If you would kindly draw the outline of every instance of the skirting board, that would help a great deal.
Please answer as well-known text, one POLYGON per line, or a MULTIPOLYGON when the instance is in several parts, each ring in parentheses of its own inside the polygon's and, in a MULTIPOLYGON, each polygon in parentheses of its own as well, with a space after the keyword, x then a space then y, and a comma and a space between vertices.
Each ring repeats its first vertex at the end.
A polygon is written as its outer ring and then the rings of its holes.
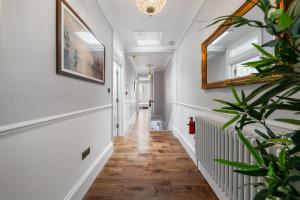
POLYGON ((215 182, 212 178, 206 171, 206 170, 200 163, 199 161, 198 163, 198 168, 201 173, 204 177, 214 192, 220 200, 229 200, 229 197, 226 197, 224 194, 224 193, 220 188, 215 182))
POLYGON ((111 156, 113 152, 113 143, 110 143, 99 156, 92 164, 79 180, 66 196, 65 195, 64 200, 82 200, 84 196, 105 165, 111 156))
POLYGON ((192 160, 194 161, 195 165, 197 165, 198 169, 204 177, 212 189, 219 199, 225 200, 229 200, 229 198, 224 195, 224 194, 219 187, 211 177, 201 165, 198 161, 198 166, 197 163, 195 153, 195 149, 182 135, 179 130, 173 127, 172 130, 174 135, 175 135, 186 150, 192 160))
POLYGON ((172 126, 172 131, 175 137, 179 138, 178 139, 185 149, 195 164, 197 164, 196 159, 195 151, 195 147, 189 143, 183 135, 177 128, 173 127, 172 126))

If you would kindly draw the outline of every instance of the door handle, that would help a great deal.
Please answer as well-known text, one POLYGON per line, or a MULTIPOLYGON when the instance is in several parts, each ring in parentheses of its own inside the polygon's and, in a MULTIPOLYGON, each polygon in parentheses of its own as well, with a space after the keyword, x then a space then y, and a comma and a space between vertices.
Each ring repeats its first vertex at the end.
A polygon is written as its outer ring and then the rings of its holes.
POLYGON ((152 107, 152 103, 156 102, 152 100, 149 100, 149 107, 152 107))

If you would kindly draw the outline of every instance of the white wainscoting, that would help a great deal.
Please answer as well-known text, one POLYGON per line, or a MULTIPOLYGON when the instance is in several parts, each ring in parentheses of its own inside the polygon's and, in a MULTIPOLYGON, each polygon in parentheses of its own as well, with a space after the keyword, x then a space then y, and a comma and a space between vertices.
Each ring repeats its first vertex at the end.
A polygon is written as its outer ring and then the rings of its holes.
POLYGON ((1 162, 0 173, 0 199, 11 200, 31 200, 35 199, 44 200, 80 200, 84 195, 113 152, 111 123, 112 105, 104 105, 106 106, 97 107, 64 114, 0 127, 0 158, 1 162), (81 153, 89 147, 91 148, 91 152, 85 160, 81 160, 81 153))
POLYGON ((105 165, 108 160, 111 156, 113 152, 113 143, 110 143, 97 158, 83 175, 80 179, 71 190, 65 197, 64 200, 82 200, 82 199, 98 175, 105 165))
POLYGON ((0 129, 0 139, 4 137, 8 137, 13 135, 22 133, 42 127, 61 122, 65 120, 69 120, 75 118, 77 118, 81 116, 86 115, 110 108, 112 108, 112 105, 104 105, 106 106, 101 106, 77 111, 48 117, 22 122, 9 125, 1 126, 0 129))

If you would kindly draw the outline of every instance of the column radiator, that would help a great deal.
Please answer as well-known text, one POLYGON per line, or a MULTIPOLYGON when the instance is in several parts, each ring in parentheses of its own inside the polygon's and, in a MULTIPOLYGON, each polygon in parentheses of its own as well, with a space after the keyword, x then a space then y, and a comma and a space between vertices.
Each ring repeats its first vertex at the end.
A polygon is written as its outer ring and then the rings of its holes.
MULTIPOLYGON (((215 162, 214 159, 224 159, 248 163, 253 161, 253 159, 249 152, 244 146, 242 142, 240 141, 236 131, 233 129, 222 130, 223 124, 208 119, 203 117, 196 117, 196 155, 197 161, 203 171, 204 169, 206 175, 210 176, 210 180, 214 182, 214 187, 218 187, 217 190, 223 192, 222 196, 226 196, 227 199, 232 200, 248 200, 253 199, 256 192, 256 189, 252 186, 248 185, 244 187, 244 184, 255 183, 259 179, 234 173, 232 168, 215 162)), ((255 140, 253 136, 249 135, 247 137, 254 145, 255 140)), ((216 191, 216 188, 212 188, 216 191)))

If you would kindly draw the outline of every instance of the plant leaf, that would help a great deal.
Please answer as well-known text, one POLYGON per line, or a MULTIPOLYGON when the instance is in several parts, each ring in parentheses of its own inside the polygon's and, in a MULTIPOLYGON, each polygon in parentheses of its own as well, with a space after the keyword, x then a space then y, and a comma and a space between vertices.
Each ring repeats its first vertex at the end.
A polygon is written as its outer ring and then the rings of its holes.
POLYGON ((292 149, 289 151, 289 155, 294 154, 300 152, 300 144, 297 145, 292 149))
POLYGON ((266 176, 268 172, 269 171, 263 168, 259 168, 261 169, 247 170, 234 170, 234 172, 250 176, 266 176))
POLYGON ((253 46, 261 53, 262 53, 262 55, 266 56, 266 57, 274 59, 279 59, 273 55, 272 54, 268 52, 260 46, 256 44, 252 43, 253 46))
POLYGON ((215 159, 216 162, 226 165, 236 168, 247 170, 250 170, 259 169, 259 166, 257 165, 243 163, 231 161, 226 160, 222 159, 215 159))
POLYGON ((279 159, 279 166, 282 172, 283 171, 286 169, 286 152, 284 147, 283 150, 282 148, 279 154, 278 161, 279 159))
POLYGON ((237 130, 238 134, 239 137, 249 151, 255 160, 259 165, 260 166, 262 166, 264 164, 264 160, 263 159, 259 154, 259 153, 245 137, 241 131, 239 130, 237 130))
POLYGON ((240 118, 240 114, 237 115, 233 118, 224 124, 223 129, 227 128, 229 126, 235 122, 240 118))
POLYGON ((257 134, 263 138, 268 140, 269 139, 270 139, 268 136, 259 130, 257 129, 255 129, 256 134, 257 134))
POLYGON ((296 125, 300 125, 300 120, 293 119, 289 119, 279 118, 281 119, 276 119, 274 120, 279 121, 287 123, 296 125))
POLYGON ((219 109, 213 109, 213 111, 222 113, 231 114, 239 114, 237 111, 233 110, 219 109))
POLYGON ((241 101, 238 94, 237 93, 237 92, 233 86, 231 85, 230 84, 230 88, 238 104, 241 104, 241 101))
POLYGON ((264 189, 260 191, 255 195, 254 200, 266 200, 269 195, 269 191, 266 189, 264 189))

